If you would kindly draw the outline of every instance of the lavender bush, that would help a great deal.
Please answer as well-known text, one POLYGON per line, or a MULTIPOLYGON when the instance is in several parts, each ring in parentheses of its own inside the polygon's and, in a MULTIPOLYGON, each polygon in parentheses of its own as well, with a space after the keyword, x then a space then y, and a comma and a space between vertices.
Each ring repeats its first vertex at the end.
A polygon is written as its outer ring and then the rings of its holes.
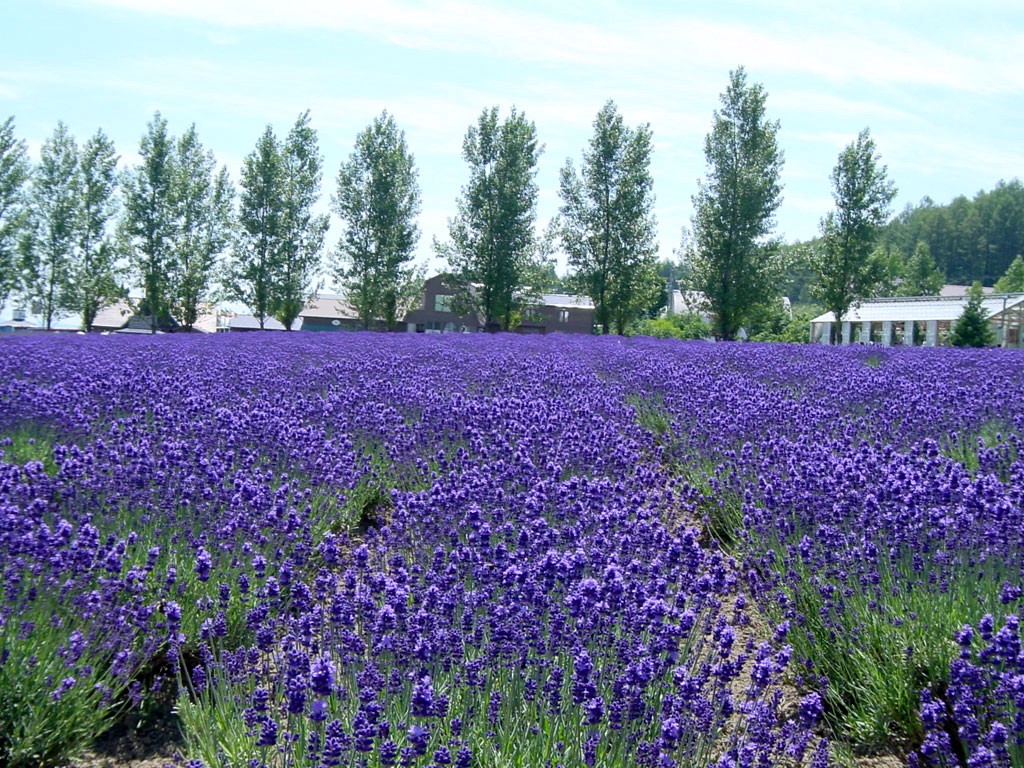
POLYGON ((0 764, 21 765, 67 762, 121 712, 143 713, 147 699, 173 691, 190 761, 207 765, 768 765, 829 762, 821 716, 838 736, 870 746, 927 743, 929 702, 957 697, 950 670, 962 626, 1017 610, 1020 586, 1022 363, 1010 353, 925 350, 858 351, 603 338, 440 337, 357 335, 17 338, 0 343, 0 510, 4 595, 0 610, 0 764), (829 665, 854 647, 864 650, 862 668, 891 656, 908 685, 894 716, 871 695, 861 702, 862 678, 829 665), (40 671, 22 683, 25 665, 40 671))

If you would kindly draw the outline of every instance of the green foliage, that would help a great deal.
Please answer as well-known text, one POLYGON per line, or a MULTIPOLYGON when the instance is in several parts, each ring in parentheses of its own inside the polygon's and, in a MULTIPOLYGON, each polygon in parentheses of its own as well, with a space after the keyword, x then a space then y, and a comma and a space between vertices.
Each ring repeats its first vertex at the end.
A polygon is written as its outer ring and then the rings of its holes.
POLYGON ((803 307, 793 310, 791 314, 784 311, 782 307, 773 306, 763 310, 763 315, 757 318, 751 328, 750 340, 762 342, 806 343, 810 342, 810 324, 812 319, 822 313, 818 307, 803 307))
POLYGON ((878 244, 869 257, 872 269, 877 277, 877 281, 873 287, 870 295, 887 297, 905 295, 917 295, 910 292, 906 276, 907 265, 903 254, 896 248, 883 244, 878 244))
MULTIPOLYGON (((867 587, 852 575, 845 581, 835 576, 824 580, 797 555, 779 559, 778 567, 790 569, 785 579, 787 602, 801 619, 800 629, 788 635, 797 657, 810 660, 814 673, 827 678, 826 719, 834 733, 862 753, 918 742, 922 732, 918 709, 919 693, 923 688, 940 689, 948 679, 949 665, 958 651, 949 639, 964 625, 984 613, 1004 610, 999 601, 1001 584, 1008 575, 1000 562, 977 563, 965 558, 955 576, 941 584, 930 584, 920 578, 912 553, 902 550, 890 552, 890 543, 878 542, 880 582, 867 587)), ((787 545, 779 542, 775 550, 786 552, 787 545)), ((795 540, 787 546, 793 552, 795 540)))
POLYGON ((477 314, 487 328, 510 329, 531 301, 531 278, 537 277, 540 249, 534 233, 538 188, 535 180, 537 163, 542 150, 538 142, 535 125, 514 108, 505 122, 500 122, 498 107, 482 111, 477 123, 468 129, 463 145, 463 156, 470 168, 470 177, 458 201, 458 213, 448 224, 450 243, 434 242, 438 255, 447 260, 456 294, 453 307, 458 314, 477 314))
POLYGON ((224 281, 226 292, 229 298, 243 302, 250 310, 262 328, 274 309, 274 289, 285 213, 283 196, 284 172, 280 146, 271 126, 267 125, 253 151, 244 159, 242 168, 239 218, 234 250, 224 281))
POLYGON ((129 251, 134 274, 143 291, 143 301, 138 310, 147 316, 151 331, 155 333, 170 315, 173 246, 177 231, 177 214, 175 198, 175 175, 174 138, 168 132, 167 122, 157 111, 149 124, 139 146, 140 164, 126 174, 123 181, 125 205, 122 233, 129 251))
POLYGON ((28 226, 21 244, 23 281, 26 297, 41 306, 44 325, 48 330, 69 302, 66 296, 74 254, 79 238, 79 205, 80 193, 77 144, 64 123, 59 122, 51 137, 44 142, 40 152, 40 161, 31 177, 28 226))
POLYGON ((705 339, 710 337, 711 329, 698 314, 676 314, 670 316, 644 319, 634 324, 630 331, 631 335, 644 335, 658 338, 695 339, 705 339))
POLYGON ((594 301, 596 323, 606 335, 613 327, 620 336, 632 321, 651 304, 661 287, 656 271, 655 221, 653 214, 653 181, 650 174, 651 132, 648 125, 633 129, 626 126, 614 103, 609 100, 594 120, 594 134, 584 155, 579 175, 569 159, 560 174, 561 216, 561 240, 572 269, 574 284, 594 301))
POLYGON ((945 277, 937 267, 926 242, 919 242, 916 246, 913 254, 906 264, 904 272, 904 279, 899 288, 899 292, 893 295, 918 296, 934 296, 939 294, 945 282, 945 277))
POLYGON ((1024 259, 1021 255, 1017 255, 1007 269, 1003 276, 995 283, 994 290, 999 293, 1013 293, 1024 292, 1024 259))
POLYGON ((671 431, 671 415, 666 408, 660 396, 646 397, 635 394, 626 397, 626 403, 635 410, 637 424, 657 438, 663 438, 671 431))
POLYGON ((1024 186, 1018 179, 1007 182, 1001 180, 992 190, 979 192, 971 199, 961 196, 944 205, 938 205, 927 197, 916 206, 907 208, 886 228, 885 241, 909 259, 918 242, 926 242, 938 267, 953 284, 968 284, 978 279, 985 285, 991 285, 1005 272, 1016 257, 1024 252, 1024 186))
MULTIPOLYGON (((115 675, 105 653, 91 649, 101 647, 97 642, 86 644, 82 636, 90 632, 89 621, 82 619, 62 601, 43 596, 25 601, 27 607, 0 627, 0 655, 5 660, 0 666, 0 764, 8 768, 33 768, 37 766, 65 765, 75 758, 109 727, 124 701, 123 696, 132 674, 115 675), (85 645, 84 653, 76 649, 85 645)), ((23 583, 22 587, 27 593, 30 587, 23 583)))
POLYGON ((415 220, 420 210, 420 192, 414 159, 407 146, 404 133, 398 129, 393 117, 385 111, 357 136, 355 147, 347 162, 342 163, 338 176, 334 208, 342 220, 344 229, 333 265, 335 276, 367 330, 377 321, 389 330, 409 306, 421 287, 421 276, 410 264, 419 235, 415 220))
POLYGON ((683 500, 692 518, 702 525, 705 539, 730 552, 735 552, 742 538, 743 524, 743 492, 735 471, 706 458, 690 460, 678 467, 677 473, 685 482, 682 491, 683 500))
POLYGON ((314 214, 313 210, 319 198, 323 161, 319 151, 316 131, 311 127, 308 110, 299 116, 281 147, 280 161, 282 172, 282 210, 279 246, 274 277, 272 284, 273 314, 288 331, 315 291, 314 283, 319 271, 324 237, 329 226, 329 216, 322 214, 314 214))
POLYGON ((982 305, 983 295, 981 284, 976 282, 970 290, 968 303, 960 317, 957 321, 949 338, 949 342, 952 346, 963 347, 983 347, 992 346, 995 342, 995 336, 982 305))
POLYGON ((816 240, 779 245, 779 256, 783 272, 778 285, 781 295, 788 297, 793 304, 806 304, 811 302, 811 292, 816 279, 816 273, 813 263, 815 249, 820 246, 820 242, 816 240))
POLYGON ((176 143, 174 166, 174 199, 178 224, 170 263, 169 308, 183 328, 191 329, 209 297, 210 285, 218 256, 226 249, 230 239, 234 190, 225 167, 215 173, 216 162, 213 153, 203 147, 193 124, 176 143))
POLYGON ((54 457, 53 448, 57 434, 52 430, 35 423, 22 423, 0 433, 0 449, 3 461, 23 465, 29 462, 40 462, 46 475, 54 476, 57 472, 57 466, 54 457))
POLYGON ((950 434, 942 444, 942 453, 951 460, 959 462, 972 473, 976 473, 982 468, 982 453, 989 454, 987 464, 992 464, 991 456, 998 455, 998 472, 1003 482, 1008 482, 1011 465, 1017 458, 1015 444, 1005 439, 1011 430, 1008 424, 997 418, 983 424, 975 430, 950 434))
POLYGON ((8 117, 0 126, 0 309, 5 304, 9 295, 19 284, 15 253, 24 223, 25 211, 23 186, 29 175, 29 165, 24 142, 15 138, 13 117, 8 117))
POLYGON ((113 142, 99 129, 83 146, 79 160, 79 181, 80 185, 78 247, 77 257, 70 266, 68 284, 66 288, 67 308, 81 314, 83 330, 90 331, 98 311, 122 296, 124 292, 118 283, 117 252, 109 227, 117 209, 116 194, 118 185, 117 170, 117 157, 113 142))
POLYGON ((760 84, 748 85, 744 68, 731 72, 729 86, 721 97, 722 109, 715 111, 713 127, 705 142, 707 174, 693 200, 695 211, 693 226, 696 246, 691 262, 694 286, 707 296, 718 336, 731 341, 748 319, 749 307, 769 301, 774 295, 781 270, 776 247, 767 239, 775 224, 775 213, 781 202, 781 173, 783 155, 777 144, 778 123, 765 119, 765 91, 760 84))
POLYGON ((822 247, 815 253, 819 278, 813 293, 836 318, 833 328, 834 333, 851 307, 870 294, 882 277, 877 262, 870 258, 878 233, 888 217, 891 203, 896 193, 895 187, 887 178, 887 169, 881 162, 868 129, 864 129, 841 153, 831 176, 835 209, 822 220, 822 247))

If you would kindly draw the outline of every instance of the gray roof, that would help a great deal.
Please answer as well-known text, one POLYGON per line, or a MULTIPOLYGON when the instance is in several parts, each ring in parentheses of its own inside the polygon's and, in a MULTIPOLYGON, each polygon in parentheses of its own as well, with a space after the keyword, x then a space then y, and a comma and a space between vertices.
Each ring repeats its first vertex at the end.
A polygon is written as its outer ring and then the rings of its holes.
POLYGON ((300 313, 299 317, 313 317, 333 319, 358 319, 358 313, 344 297, 336 294, 324 294, 318 296, 309 302, 300 313))
MULTIPOLYGON (((259 322, 255 316, 247 314, 239 314, 228 319, 228 326, 230 330, 260 330, 259 322)), ((264 322, 263 330, 284 331, 284 325, 275 318, 267 317, 264 322)), ((301 328, 302 321, 301 317, 292 322, 292 330, 297 330, 301 328)))
MULTIPOLYGON (((883 298, 864 300, 859 307, 848 311, 842 320, 855 323, 864 321, 879 322, 890 321, 894 322, 911 321, 954 321, 960 317, 969 300, 969 296, 932 296, 930 297, 915 297, 883 298)), ((982 307, 988 316, 1000 315, 1004 310, 1015 309, 1024 305, 1024 294, 986 294, 982 301, 982 307)), ((835 322, 834 313, 828 312, 813 319, 811 323, 828 323, 835 322)))
POLYGON ((562 308, 570 308, 593 309, 594 305, 591 299, 586 296, 582 296, 566 294, 543 294, 541 297, 541 306, 548 306, 562 308))

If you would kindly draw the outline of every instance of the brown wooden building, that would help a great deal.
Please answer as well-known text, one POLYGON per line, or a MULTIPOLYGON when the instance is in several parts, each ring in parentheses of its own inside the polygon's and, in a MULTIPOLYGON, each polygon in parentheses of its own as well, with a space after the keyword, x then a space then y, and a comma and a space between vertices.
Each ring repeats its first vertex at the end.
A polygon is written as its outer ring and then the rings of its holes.
MULTIPOLYGON (((541 334, 562 332, 567 333, 592 334, 594 330, 594 307, 589 298, 564 294, 546 294, 541 296, 540 302, 527 308, 521 323, 515 332, 541 334)), ((444 275, 437 275, 425 281, 421 306, 407 313, 405 319, 407 331, 420 333, 477 332, 483 330, 483 322, 474 315, 457 315, 451 308, 455 290, 445 282, 444 275)))

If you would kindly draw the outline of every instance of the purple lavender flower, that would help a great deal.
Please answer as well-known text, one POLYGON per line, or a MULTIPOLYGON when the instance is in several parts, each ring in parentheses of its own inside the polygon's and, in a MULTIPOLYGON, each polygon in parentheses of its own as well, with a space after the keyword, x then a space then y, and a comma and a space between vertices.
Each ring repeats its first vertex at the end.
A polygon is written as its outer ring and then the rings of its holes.
POLYGON ((328 696, 334 691, 335 677, 335 669, 332 660, 326 656, 319 656, 313 662, 311 666, 310 679, 310 684, 312 689, 315 694, 323 696, 328 696))
POLYGON ((194 570, 200 582, 206 582, 210 577, 212 566, 212 559, 210 554, 204 547, 200 547, 196 554, 194 570))

